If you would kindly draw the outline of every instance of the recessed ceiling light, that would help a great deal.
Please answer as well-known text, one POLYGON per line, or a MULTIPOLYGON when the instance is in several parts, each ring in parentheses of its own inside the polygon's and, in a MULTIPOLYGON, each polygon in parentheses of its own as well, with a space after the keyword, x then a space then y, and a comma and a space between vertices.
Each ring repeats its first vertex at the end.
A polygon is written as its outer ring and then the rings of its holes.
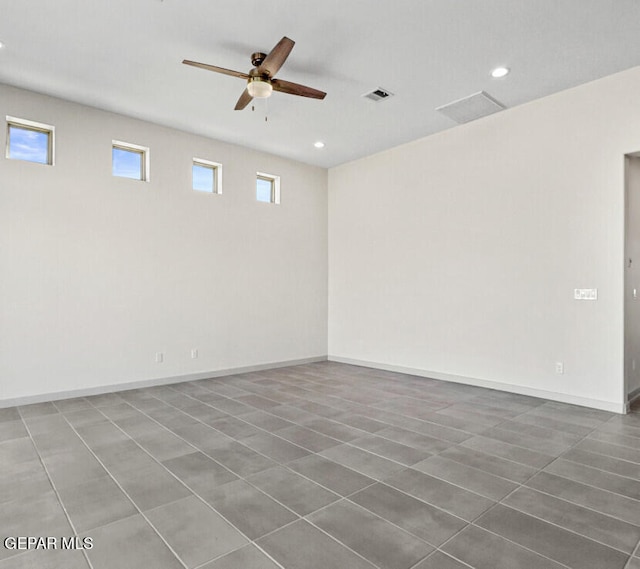
POLYGON ((497 67, 491 72, 491 76, 494 78, 500 78, 504 77, 509 74, 510 70, 509 68, 503 67, 497 67))
POLYGON ((321 141, 318 141, 314 143, 314 147, 320 149, 325 147, 325 143, 321 141))
POLYGON ((4 48, 5 46, 5 45, 1 40, 0 42, 0 49, 4 48))

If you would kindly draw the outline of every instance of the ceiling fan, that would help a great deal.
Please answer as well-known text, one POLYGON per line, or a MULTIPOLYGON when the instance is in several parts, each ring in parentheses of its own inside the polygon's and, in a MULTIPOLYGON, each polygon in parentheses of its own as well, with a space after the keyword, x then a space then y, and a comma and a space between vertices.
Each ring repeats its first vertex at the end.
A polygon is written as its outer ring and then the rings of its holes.
POLYGON ((247 86, 236 103, 235 110, 243 110, 253 98, 266 98, 271 96, 273 90, 294 95, 318 99, 324 99, 326 93, 319 90, 295 83, 273 78, 290 54, 295 42, 287 37, 283 37, 269 53, 256 52, 251 55, 251 61, 254 68, 250 70, 248 74, 211 65, 183 59, 183 64, 185 64, 247 80, 247 86))

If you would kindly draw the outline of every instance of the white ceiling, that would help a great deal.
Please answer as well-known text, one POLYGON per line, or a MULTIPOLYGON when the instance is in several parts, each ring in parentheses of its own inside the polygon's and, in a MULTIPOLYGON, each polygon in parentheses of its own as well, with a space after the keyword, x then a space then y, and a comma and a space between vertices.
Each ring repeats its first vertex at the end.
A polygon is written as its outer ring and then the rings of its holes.
POLYGON ((457 125, 433 109, 482 89, 507 107, 512 107, 640 64, 640 0, 313 0, 0 0, 0 41, 7 45, 0 52, 0 82, 6 83, 322 166, 329 167, 452 127, 457 125), (255 112, 232 110, 244 86, 242 80, 182 65, 185 58, 246 72, 251 68, 250 54, 255 51, 268 52, 284 34, 297 43, 277 77, 327 91, 324 102, 276 93, 267 101, 269 121, 265 123, 265 101, 256 101, 255 112), (393 98, 376 104, 361 96, 380 86, 396 94, 393 98), (500 64, 513 70, 505 79, 492 79, 489 72, 500 64), (312 146, 317 139, 327 144, 321 151, 312 146))

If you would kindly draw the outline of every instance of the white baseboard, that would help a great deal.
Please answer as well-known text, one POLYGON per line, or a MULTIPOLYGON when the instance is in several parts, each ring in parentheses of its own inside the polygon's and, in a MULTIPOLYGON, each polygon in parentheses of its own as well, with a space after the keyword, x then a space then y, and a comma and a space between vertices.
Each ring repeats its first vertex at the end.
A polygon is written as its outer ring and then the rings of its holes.
POLYGON ((260 364, 248 366, 168 377, 144 380, 86 388, 33 395, 9 399, 0 399, 0 408, 10 407, 94 395, 171 384, 210 378, 279 368, 318 362, 327 361, 327 356, 318 356, 308 358, 260 364))
POLYGON ((401 366, 342 357, 329 354, 328 361, 348 364, 407 374, 422 377, 464 384, 535 397, 565 403, 623 414, 627 413, 629 404, 624 402, 618 403, 587 398, 510 384, 469 377, 460 376, 401 366))

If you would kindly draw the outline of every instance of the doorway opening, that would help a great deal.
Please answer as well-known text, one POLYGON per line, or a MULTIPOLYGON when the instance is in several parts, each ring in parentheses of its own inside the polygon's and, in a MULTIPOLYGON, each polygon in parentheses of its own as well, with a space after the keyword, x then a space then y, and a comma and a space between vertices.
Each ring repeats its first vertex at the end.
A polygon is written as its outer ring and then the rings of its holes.
POLYGON ((640 152, 631 154, 625 155, 625 258, 624 291, 624 381, 627 406, 640 399, 640 152))

